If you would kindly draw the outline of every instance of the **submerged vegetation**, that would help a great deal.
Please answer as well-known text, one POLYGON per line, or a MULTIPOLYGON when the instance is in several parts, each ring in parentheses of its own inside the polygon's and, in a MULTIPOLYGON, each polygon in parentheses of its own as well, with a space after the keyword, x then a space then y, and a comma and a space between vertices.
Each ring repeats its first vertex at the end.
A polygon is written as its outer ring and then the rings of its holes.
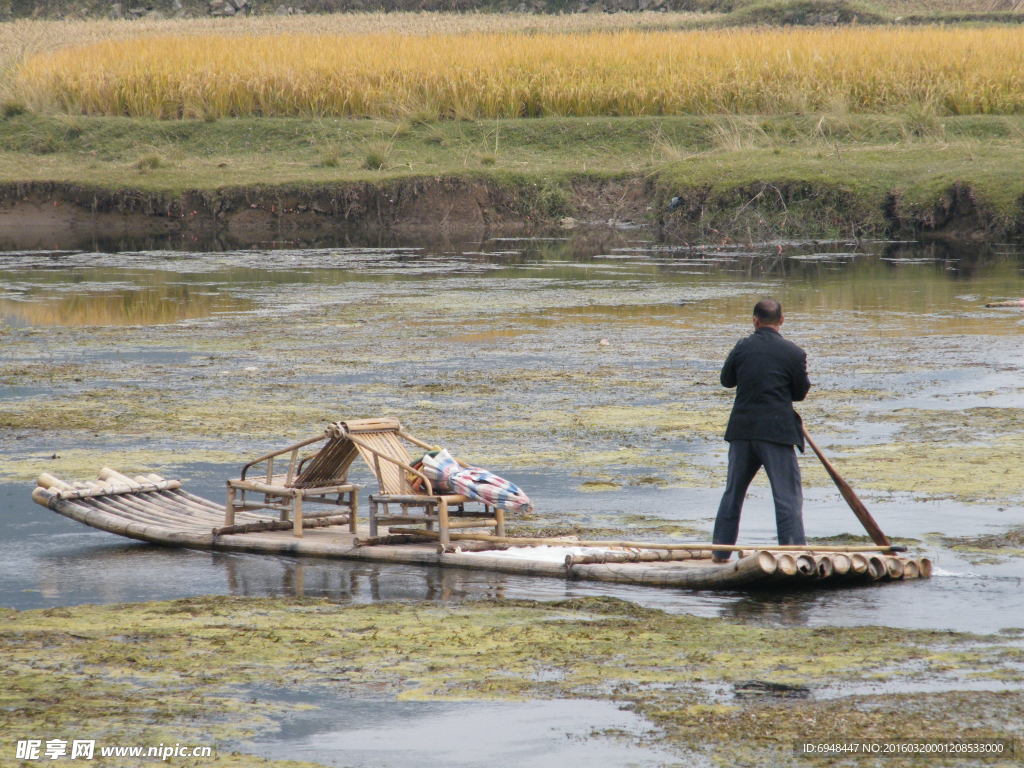
MULTIPOLYGON (((305 694, 408 701, 609 698, 634 708, 660 729, 659 739, 682 758, 699 756, 733 766, 818 764, 793 755, 793 740, 870 739, 1019 738, 1024 704, 1019 691, 1000 690, 1020 680, 1020 651, 1011 636, 987 637, 878 628, 768 628, 664 613, 606 597, 555 602, 481 601, 458 605, 413 604, 339 605, 321 601, 220 598, 196 598, 138 605, 90 606, 4 613, 0 644, 7 666, 0 722, 6 734, 44 732, 52 738, 87 735, 103 743, 216 742, 219 754, 205 765, 233 765, 242 758, 222 747, 259 733, 272 734, 289 708, 260 692, 270 688, 305 694), (885 679, 890 691, 938 676, 949 681, 944 691, 912 699, 893 692, 869 693, 873 684, 885 679)), ((917 763, 886 755, 877 764, 891 767, 917 763)))

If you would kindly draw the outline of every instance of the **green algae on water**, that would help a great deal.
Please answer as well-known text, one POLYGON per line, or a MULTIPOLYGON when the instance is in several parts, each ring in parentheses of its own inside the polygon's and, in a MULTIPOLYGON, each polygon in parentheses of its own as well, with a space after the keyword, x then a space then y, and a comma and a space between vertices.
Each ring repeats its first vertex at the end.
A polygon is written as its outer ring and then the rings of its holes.
POLYGON ((664 613, 612 598, 582 598, 549 603, 484 600, 455 605, 428 603, 340 605, 318 600, 209 597, 150 603, 4 612, 0 644, 7 666, 0 718, 4 733, 38 733, 143 742, 161 740, 227 743, 274 730, 289 705, 249 693, 254 687, 351 693, 397 700, 599 698, 624 702, 662 729, 660 741, 684 755, 711 749, 740 755, 733 765, 790 764, 792 740, 843 738, 1019 738, 1024 680, 1012 637, 882 628, 779 628, 664 613), (807 687, 812 698, 782 702, 732 696, 732 688, 752 680, 807 687), (943 693, 843 694, 841 688, 884 679, 891 688, 933 678, 946 680, 943 693), (1012 687, 991 692, 957 689, 957 679, 969 676, 1012 687))

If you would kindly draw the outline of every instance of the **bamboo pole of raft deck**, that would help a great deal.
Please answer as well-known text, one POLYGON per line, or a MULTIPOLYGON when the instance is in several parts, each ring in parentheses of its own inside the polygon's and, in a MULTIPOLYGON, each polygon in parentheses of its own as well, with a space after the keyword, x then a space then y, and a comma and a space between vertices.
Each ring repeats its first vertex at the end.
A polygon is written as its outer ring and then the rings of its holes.
POLYGON ((834 566, 832 558, 827 556, 815 556, 814 560, 816 564, 817 576, 822 579, 828 579, 834 574, 834 566))
POLYGON ((112 480, 104 480, 87 483, 77 483, 73 486, 53 484, 51 481, 57 478, 47 477, 43 474, 37 480, 38 485, 60 494, 64 498, 83 498, 93 496, 109 496, 127 494, 143 493, 162 490, 172 490, 180 487, 180 480, 168 480, 157 483, 142 484, 136 483, 127 484, 123 482, 112 480))
POLYGON ((798 554, 795 558, 798 574, 803 577, 812 577, 817 575, 818 571, 816 562, 812 556, 805 554, 798 554))
POLYGON ((567 566, 580 564, 642 562, 683 561, 697 559, 710 559, 712 555, 712 549, 692 551, 687 550, 675 551, 663 551, 651 550, 610 552, 580 555, 567 554, 565 561, 567 566))
POLYGON ((792 577, 796 575, 797 569, 795 558, 787 552, 776 557, 776 573, 782 576, 792 577))
POLYGON ((106 497, 92 497, 81 500, 83 504, 123 518, 132 522, 138 522, 146 524, 154 524, 169 530, 182 529, 184 521, 181 516, 166 508, 129 495, 119 495, 106 497))
POLYGON ((702 588, 720 586, 735 586, 771 578, 776 574, 777 560, 773 553, 765 551, 756 551, 752 555, 741 560, 721 565, 696 567, 683 565, 654 568, 642 563, 609 563, 573 565, 564 572, 569 578, 644 585, 649 586, 667 586, 687 588, 702 588))
POLYGON ((888 572, 888 569, 884 560, 876 555, 872 555, 867 558, 868 566, 868 572, 873 580, 878 580, 886 576, 888 572))
POLYGON ((208 531, 204 534, 200 531, 192 530, 172 529, 150 525, 131 520, 119 514, 105 511, 92 504, 93 500, 63 499, 44 488, 38 487, 33 492, 33 498, 36 502, 48 507, 65 516, 92 527, 131 538, 161 544, 174 544, 181 546, 208 547, 212 539, 208 531))
POLYGON ((168 497, 158 492, 144 492, 140 493, 115 495, 105 497, 93 497, 93 503, 110 503, 158 516, 164 521, 178 526, 191 524, 206 523, 220 519, 211 509, 204 510, 201 514, 183 510, 168 497))
POLYGON ((838 553, 831 556, 833 575, 838 576, 844 576, 850 571, 852 563, 850 557, 842 553, 838 553))
MULTIPOLYGON (((283 521, 270 519, 265 519, 259 521, 220 527, 212 529, 212 535, 217 536, 238 533, 269 531, 290 530, 295 527, 294 521, 288 520, 283 521)), ((350 521, 347 515, 335 516, 305 517, 302 522, 302 527, 306 529, 346 524, 350 521)))
MULTIPOLYGON (((704 551, 710 549, 734 552, 759 551, 786 552, 878 552, 902 551, 906 548, 893 545, 837 546, 838 547, 806 545, 763 545, 757 546, 743 545, 693 544, 662 544, 649 542, 573 540, 556 538, 530 537, 504 537, 487 534, 450 533, 451 540, 466 540, 485 541, 516 546, 569 546, 607 548, 704 551)), ((421 529, 397 528, 393 527, 388 530, 393 534, 412 534, 429 536, 439 538, 439 532, 421 529)))
POLYGON ((804 437, 836 485, 840 492, 871 538, 878 545, 887 546, 891 544, 890 540, 881 530, 867 509, 859 499, 853 490, 839 474, 838 472, 824 455, 804 427, 801 427, 804 437))
POLYGON ((904 569, 901 561, 896 558, 885 558, 886 574, 887 578, 894 580, 902 578, 904 569))
POLYGON ((222 510, 208 508, 197 511, 183 511, 175 500, 172 491, 169 496, 151 492, 87 497, 81 500, 84 505, 97 507, 121 516, 125 516, 137 519, 141 518, 173 529, 189 528, 194 527, 198 530, 208 529, 222 520, 222 510))
MULTIPOLYGON (((406 535, 384 535, 386 536, 368 537, 356 537, 353 541, 353 546, 358 547, 380 545, 395 545, 411 543, 430 543, 436 541, 434 538, 422 536, 406 535)), ((455 552, 454 547, 451 547, 451 552, 455 552)))

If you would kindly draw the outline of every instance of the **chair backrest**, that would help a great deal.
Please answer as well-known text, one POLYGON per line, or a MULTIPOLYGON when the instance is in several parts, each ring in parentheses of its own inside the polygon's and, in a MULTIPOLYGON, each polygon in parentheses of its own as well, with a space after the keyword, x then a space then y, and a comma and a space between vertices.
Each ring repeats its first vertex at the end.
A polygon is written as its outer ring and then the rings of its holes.
POLYGON ((358 455, 356 448, 347 437, 331 436, 316 454, 305 460, 301 466, 301 470, 288 485, 295 488, 321 487, 345 484, 350 466, 358 455))
POLYGON ((377 477, 381 492, 387 494, 400 494, 409 493, 409 484, 403 467, 378 456, 375 452, 391 458, 405 465, 409 465, 412 459, 401 438, 401 424, 395 419, 367 419, 355 421, 339 422, 340 433, 350 435, 349 444, 354 444, 355 448, 377 477))

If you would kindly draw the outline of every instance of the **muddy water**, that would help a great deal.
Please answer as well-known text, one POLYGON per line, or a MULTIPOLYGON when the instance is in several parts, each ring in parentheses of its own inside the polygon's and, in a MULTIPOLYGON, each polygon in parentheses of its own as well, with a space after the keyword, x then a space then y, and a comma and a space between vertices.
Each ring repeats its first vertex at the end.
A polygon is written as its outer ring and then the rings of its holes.
MULTIPOLYGON (((17 607, 154 599, 207 593, 320 595, 355 601, 612 594, 672 610, 784 624, 870 624, 989 631, 1024 626, 1024 556, 1011 542, 998 549, 964 549, 955 539, 1004 534, 1024 524, 1024 392, 1022 388, 1024 313, 983 307, 987 300, 1024 296, 1024 253, 1007 245, 985 244, 957 250, 933 245, 831 242, 667 247, 614 233, 570 238, 192 253, 153 250, 114 253, 42 252, 0 254, 0 526, 0 604, 17 607), (59 517, 31 503, 32 479, 43 470, 71 479, 92 478, 101 466, 184 477, 193 491, 216 499, 243 459, 316 433, 326 421, 383 414, 397 415, 410 429, 516 481, 530 492, 538 512, 516 523, 517 533, 577 531, 590 535, 706 541, 725 473, 724 425, 731 398, 716 382, 721 359, 747 331, 751 305, 765 294, 778 296, 786 310, 785 334, 807 349, 814 389, 801 410, 809 429, 871 509, 885 532, 933 558, 937 575, 927 582, 797 593, 683 593, 464 572, 169 550, 123 541, 59 517)), ((808 535, 817 538, 862 534, 856 521, 811 455, 803 457, 808 535)), ((751 489, 740 542, 771 542, 774 532, 769 490, 762 479, 751 489)))

